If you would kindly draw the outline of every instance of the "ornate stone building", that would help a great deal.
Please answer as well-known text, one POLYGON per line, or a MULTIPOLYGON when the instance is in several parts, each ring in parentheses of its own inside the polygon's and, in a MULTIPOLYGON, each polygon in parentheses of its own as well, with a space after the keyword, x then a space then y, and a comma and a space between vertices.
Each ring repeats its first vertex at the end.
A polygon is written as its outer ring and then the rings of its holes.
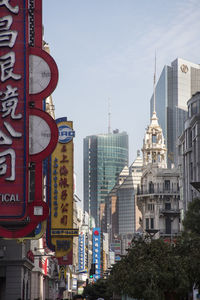
POLYGON ((144 139, 142 151, 143 153, 143 170, 141 179, 141 183, 138 187, 137 204, 142 215, 141 222, 140 222, 144 232, 147 232, 153 235, 157 238, 162 237, 171 239, 179 233, 180 229, 180 213, 179 180, 179 173, 177 169, 167 169, 166 156, 167 150, 166 148, 162 130, 158 123, 158 119, 154 110, 151 120, 151 122, 146 131, 144 139))

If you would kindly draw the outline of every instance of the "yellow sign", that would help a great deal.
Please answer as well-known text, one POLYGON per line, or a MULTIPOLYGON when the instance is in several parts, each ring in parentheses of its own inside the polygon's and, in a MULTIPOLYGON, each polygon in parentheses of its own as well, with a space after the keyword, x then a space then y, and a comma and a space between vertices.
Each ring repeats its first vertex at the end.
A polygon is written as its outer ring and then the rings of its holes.
POLYGON ((79 230, 77 229, 55 229, 57 230, 52 229, 51 231, 51 235, 52 237, 55 236, 64 236, 62 237, 67 236, 65 237, 74 236, 78 236, 79 234, 79 230))
POLYGON ((70 121, 66 121, 66 118, 62 118, 57 120, 56 120, 59 132, 59 138, 58 143, 54 151, 51 156, 51 243, 55 246, 56 250, 56 256, 58 257, 65 256, 72 248, 73 244, 70 239, 63 238, 69 236, 78 235, 78 233, 73 230, 73 136, 74 138, 73 123, 70 121))

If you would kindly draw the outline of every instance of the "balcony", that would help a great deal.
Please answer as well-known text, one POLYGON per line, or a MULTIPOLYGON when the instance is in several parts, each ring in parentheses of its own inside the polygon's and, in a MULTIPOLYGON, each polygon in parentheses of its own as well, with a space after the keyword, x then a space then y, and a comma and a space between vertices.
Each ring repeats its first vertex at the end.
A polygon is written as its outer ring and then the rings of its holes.
POLYGON ((160 233, 160 237, 173 237, 171 236, 176 237, 181 233, 177 230, 171 230, 171 233, 168 232, 167 234, 165 229, 161 229, 163 230, 160 230, 159 235, 160 233))
POLYGON ((180 215, 180 209, 174 209, 170 208, 172 209, 167 208, 164 208, 160 209, 160 216, 176 217, 180 215))
POLYGON ((165 195, 169 195, 167 196, 174 195, 179 195, 179 190, 165 189, 161 189, 157 190, 157 189, 152 190, 151 188, 151 190, 147 189, 139 190, 138 188, 137 193, 138 196, 143 195, 149 196, 150 195, 159 195, 157 196, 165 195))

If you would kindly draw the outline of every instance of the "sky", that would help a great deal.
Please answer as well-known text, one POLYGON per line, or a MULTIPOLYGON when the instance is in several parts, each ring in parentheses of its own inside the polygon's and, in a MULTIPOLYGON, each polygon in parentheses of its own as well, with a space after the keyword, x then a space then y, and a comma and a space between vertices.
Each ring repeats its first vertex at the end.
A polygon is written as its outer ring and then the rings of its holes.
POLYGON ((128 132, 129 138, 129 165, 136 159, 137 150, 141 150, 146 127, 150 124, 150 101, 153 91, 153 84, 155 53, 156 51, 156 76, 158 80, 164 65, 169 65, 178 57, 199 64, 200 60, 200 0, 68 0, 43 0, 43 12, 44 40, 49 44, 51 55, 57 64, 59 72, 59 80, 56 88, 52 95, 55 108, 56 118, 66 117, 73 122, 76 135, 74 142, 74 169, 76 176, 76 194, 83 200, 83 140, 86 136, 108 132, 109 120, 108 115, 110 111, 110 124, 112 130, 117 129, 128 132))

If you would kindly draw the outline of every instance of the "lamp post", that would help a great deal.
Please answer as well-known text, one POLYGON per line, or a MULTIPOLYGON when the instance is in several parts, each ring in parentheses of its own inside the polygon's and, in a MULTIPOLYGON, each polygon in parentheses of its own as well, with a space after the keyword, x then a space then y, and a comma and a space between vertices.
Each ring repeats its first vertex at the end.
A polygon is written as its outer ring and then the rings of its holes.
POLYGON ((161 230, 157 229, 146 229, 145 231, 148 233, 151 239, 152 241, 152 239, 156 234, 157 233, 161 230))

